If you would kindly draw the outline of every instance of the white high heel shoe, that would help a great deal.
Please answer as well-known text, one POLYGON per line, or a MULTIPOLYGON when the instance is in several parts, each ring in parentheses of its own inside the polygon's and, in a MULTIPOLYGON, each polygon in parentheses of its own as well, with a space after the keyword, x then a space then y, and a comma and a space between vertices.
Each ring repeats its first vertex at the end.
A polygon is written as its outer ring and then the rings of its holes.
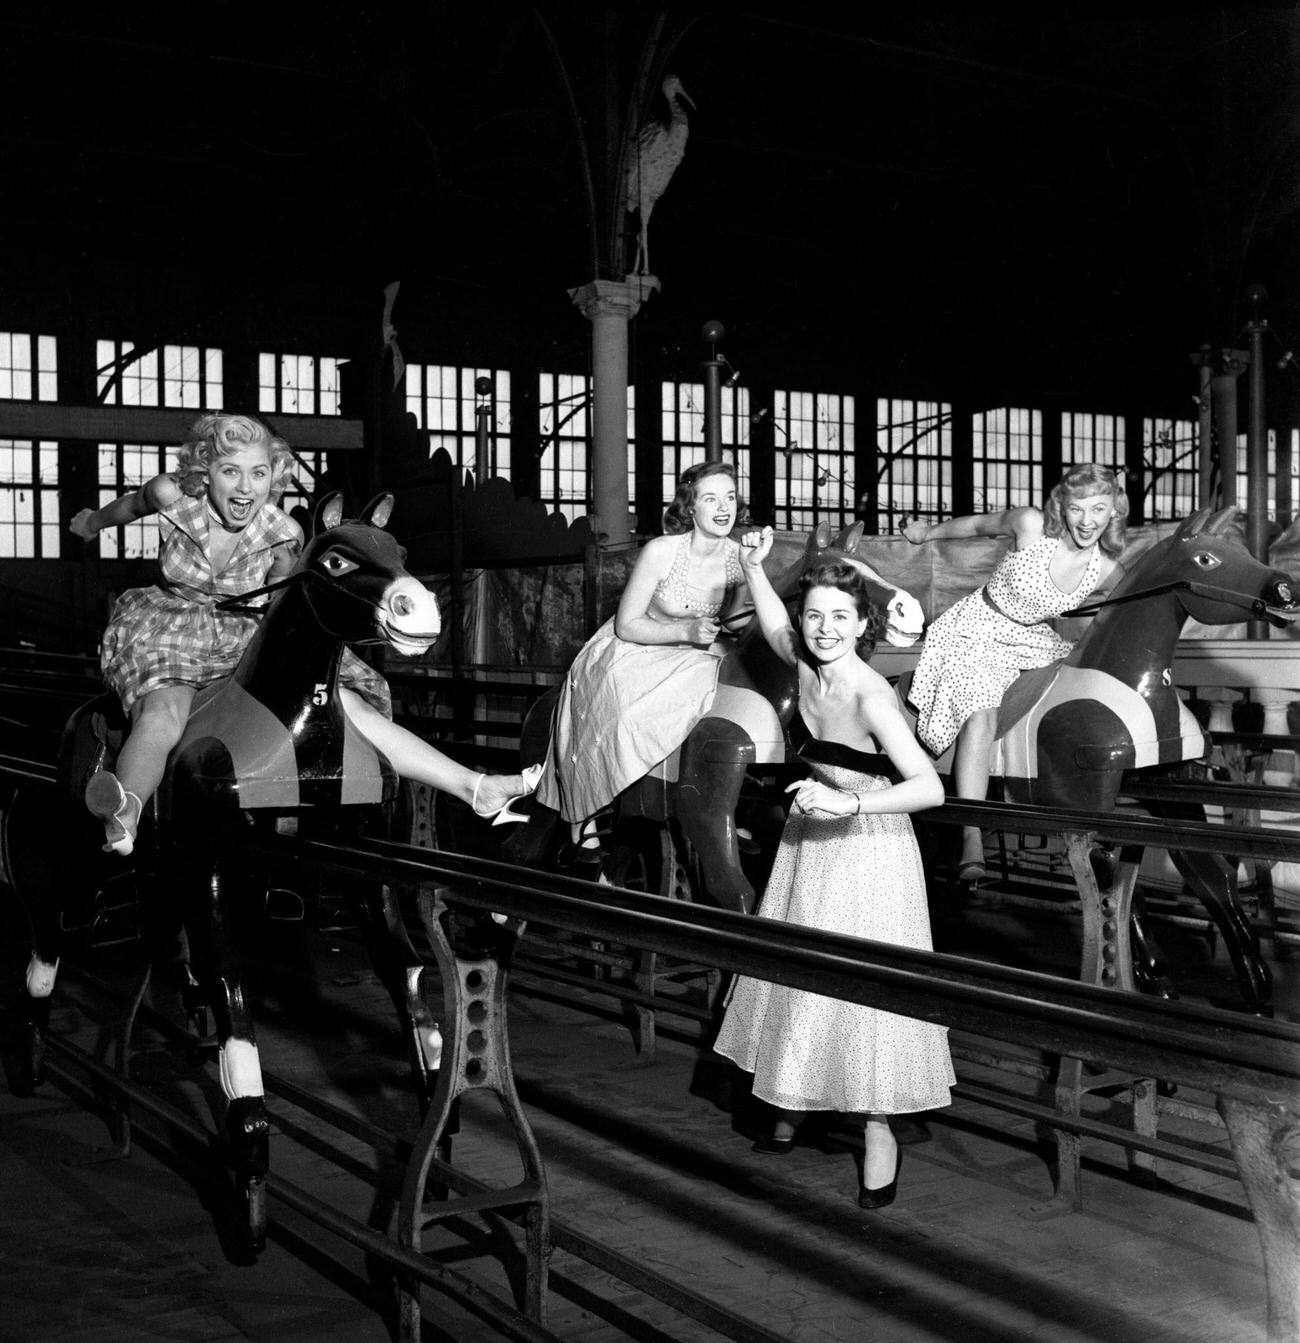
POLYGON ((526 821, 528 815, 513 810, 512 803, 532 794, 536 789, 544 768, 544 764, 535 764, 521 771, 521 776, 525 786, 523 792, 512 797, 492 811, 481 811, 478 805, 478 795, 480 787, 487 775, 481 773, 475 781, 471 799, 471 808, 475 815, 483 819, 490 819, 493 826, 526 821))

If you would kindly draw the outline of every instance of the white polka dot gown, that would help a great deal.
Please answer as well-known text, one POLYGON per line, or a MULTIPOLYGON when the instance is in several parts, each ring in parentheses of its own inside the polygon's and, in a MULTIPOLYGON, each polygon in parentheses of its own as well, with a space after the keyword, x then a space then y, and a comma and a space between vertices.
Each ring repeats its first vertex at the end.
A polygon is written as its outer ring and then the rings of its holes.
MULTIPOLYGON (((735 982, 715 1049, 754 1075, 753 1094, 773 1105, 793 1111, 825 1110, 854 1113, 910 1113, 949 1105, 954 1076, 945 1027, 885 1011, 742 976, 735 982)), ((902 814, 814 817, 791 811, 758 915, 804 926, 924 950, 932 949, 924 874, 910 819, 902 814)), ((841 789, 863 792, 888 788, 888 781, 844 766, 814 762, 811 769, 822 782, 841 789)))
POLYGON ((999 707, 1005 693, 1022 670, 1043 667, 1065 656, 1073 646, 1044 621, 1082 603, 1097 585, 1102 555, 1095 545, 1082 581, 1071 593, 1063 592, 1050 577, 1049 565, 1060 539, 1044 536, 1025 549, 1005 555, 987 585, 959 601, 929 627, 907 697, 918 714, 917 735, 936 756, 950 747, 968 717, 979 710, 999 707))

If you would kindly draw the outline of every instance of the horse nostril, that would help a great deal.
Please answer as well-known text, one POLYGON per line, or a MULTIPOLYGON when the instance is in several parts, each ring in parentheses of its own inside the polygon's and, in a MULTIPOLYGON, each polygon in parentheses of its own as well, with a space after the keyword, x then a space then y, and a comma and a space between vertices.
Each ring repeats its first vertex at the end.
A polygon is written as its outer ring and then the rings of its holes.
POLYGON ((413 600, 408 594, 400 593, 392 597, 391 607, 394 614, 398 616, 408 616, 414 613, 415 607, 413 600))

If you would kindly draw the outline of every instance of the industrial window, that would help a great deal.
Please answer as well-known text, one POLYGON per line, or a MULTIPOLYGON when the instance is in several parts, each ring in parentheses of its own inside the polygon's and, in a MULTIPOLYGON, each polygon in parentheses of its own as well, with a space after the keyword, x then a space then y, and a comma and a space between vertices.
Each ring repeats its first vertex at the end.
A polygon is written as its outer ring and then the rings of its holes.
POLYGON ((54 337, 18 333, 0 332, 0 399, 57 401, 57 344, 54 337))
POLYGON ((808 530, 825 518, 840 526, 852 522, 856 509, 854 445, 854 397, 835 394, 776 391, 773 403, 773 422, 775 433, 775 497, 777 525, 790 530, 808 530))
MULTIPOLYGON (((703 383, 679 383, 663 382, 661 394, 662 445, 661 491, 665 508, 674 497, 680 473, 705 460, 705 387, 703 383)), ((750 476, 750 392, 748 388, 724 386, 720 389, 720 436, 722 458, 735 464, 738 490, 742 499, 748 499, 750 476)))
POLYGON ((1043 501, 1041 412, 1022 408, 1002 408, 976 413, 972 421, 972 446, 974 509, 975 513, 1000 512, 1011 507, 1040 506, 1043 501))
POLYGON ((488 452, 487 476, 509 476, 511 455, 510 372, 448 366, 407 364, 405 372, 406 408, 415 418, 418 426, 428 433, 430 455, 440 447, 446 450, 454 463, 466 469, 477 469, 477 411, 481 403, 487 410, 488 452), (475 385, 480 377, 490 382, 490 389, 480 398, 475 385))
POLYGON ((880 398, 877 402, 877 483, 874 490, 865 485, 859 512, 877 534, 894 535, 908 518, 938 519, 952 515, 952 405, 945 403, 880 398))
POLYGON ((263 352, 258 355, 259 375, 259 409, 265 413, 337 416, 341 414, 340 397, 340 367, 348 361, 343 359, 292 354, 263 352))
MULTIPOLYGON (((1266 511, 1269 517, 1276 518, 1279 512, 1278 505, 1277 446, 1275 430, 1269 428, 1267 432, 1266 453, 1267 462, 1266 469, 1266 511)), ((1235 483, 1235 505, 1246 510, 1249 505, 1248 489, 1249 475, 1248 452, 1248 436, 1240 433, 1237 439, 1237 473, 1235 483)))
MULTIPOLYGON (((102 507, 115 499, 132 492, 154 477, 175 467, 175 449, 158 445, 120 445, 101 443, 98 448, 98 506, 102 507)), ((114 559, 155 558, 158 553, 158 525, 155 517, 151 516, 116 527, 106 528, 98 534, 101 558, 114 559)))
POLYGON ((223 355, 219 349, 173 345, 140 349, 127 341, 98 340, 96 344, 97 390, 100 402, 107 405, 189 408, 200 410, 219 410, 224 402, 223 355))
POLYGON ((1143 490, 1146 497, 1145 517, 1150 521, 1181 519, 1195 511, 1198 494, 1198 438, 1196 425, 1193 421, 1159 418, 1143 418, 1143 490))
POLYGON ((540 501, 572 522, 588 512, 591 504, 589 462, 591 393, 590 379, 583 375, 540 373, 539 378, 539 428, 542 451, 539 460, 540 501))
POLYGON ((310 511, 316 501, 317 483, 327 467, 327 454, 323 452, 295 452, 291 476, 278 505, 286 514, 299 506, 310 511))
POLYGON ((1124 421, 1120 416, 1075 412, 1063 412, 1061 419, 1061 451, 1062 463, 1066 468, 1091 463, 1122 471, 1125 464, 1124 421))
POLYGON ((60 555, 60 542, 58 480, 58 448, 55 442, 0 439, 0 557, 57 559, 60 555))

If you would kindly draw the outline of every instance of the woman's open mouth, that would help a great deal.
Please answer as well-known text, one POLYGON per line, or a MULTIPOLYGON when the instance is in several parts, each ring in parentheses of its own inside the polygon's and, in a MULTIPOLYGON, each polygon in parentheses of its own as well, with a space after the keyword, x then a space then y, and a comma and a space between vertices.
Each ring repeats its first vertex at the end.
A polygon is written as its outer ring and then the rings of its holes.
POLYGON ((226 501, 226 507, 231 520, 235 522, 246 522, 251 514, 254 502, 250 499, 239 499, 231 498, 226 501))

